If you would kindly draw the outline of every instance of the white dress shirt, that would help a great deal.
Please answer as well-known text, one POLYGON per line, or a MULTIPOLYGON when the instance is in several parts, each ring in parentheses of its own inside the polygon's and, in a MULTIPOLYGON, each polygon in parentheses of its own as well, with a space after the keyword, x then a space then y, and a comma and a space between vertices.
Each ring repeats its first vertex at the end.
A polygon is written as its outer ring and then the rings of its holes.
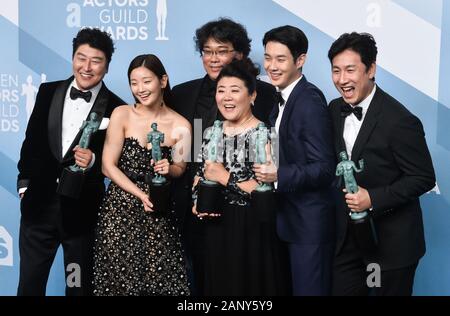
MULTIPOLYGON (((70 97, 70 91, 72 86, 78 89, 75 79, 69 87, 66 93, 63 109, 62 128, 62 156, 64 157, 70 146, 78 133, 83 121, 87 118, 90 111, 102 86, 102 81, 90 90, 92 94, 90 102, 86 102, 83 98, 78 98, 73 101, 70 97)), ((95 162, 95 154, 92 152, 92 158, 90 163, 86 169, 91 168, 95 162)), ((18 190, 19 195, 23 193, 27 190, 27 187, 23 187, 18 190)))
MULTIPOLYGON (((359 121, 356 116, 352 113, 345 118, 344 128, 343 132, 343 136, 349 160, 351 159, 352 151, 355 142, 361 127, 370 104, 372 100, 376 90, 376 84, 374 86, 371 93, 362 101, 358 104, 362 109, 362 117, 359 121)), ((355 105, 351 105, 352 107, 355 105)))
POLYGON ((89 112, 90 112, 103 83, 101 82, 94 87, 90 89, 92 96, 89 103, 84 100, 85 99, 79 98, 73 101, 70 97, 70 91, 72 86, 80 90, 74 80, 67 90, 64 103, 62 121, 62 156, 64 157, 70 146, 78 133, 83 121, 87 119, 89 112))

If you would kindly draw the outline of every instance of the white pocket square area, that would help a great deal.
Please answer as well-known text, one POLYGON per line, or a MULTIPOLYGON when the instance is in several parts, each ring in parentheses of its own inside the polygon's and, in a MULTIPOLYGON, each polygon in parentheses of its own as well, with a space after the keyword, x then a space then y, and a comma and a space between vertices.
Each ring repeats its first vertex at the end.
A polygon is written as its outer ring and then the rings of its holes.
POLYGON ((102 118, 102 120, 99 127, 99 130, 103 130, 107 128, 109 124, 110 119, 108 118, 102 118))
POLYGON ((101 122, 99 127, 98 129, 100 130, 107 129, 109 124, 109 118, 105 117, 103 119, 102 117, 102 122, 101 122))

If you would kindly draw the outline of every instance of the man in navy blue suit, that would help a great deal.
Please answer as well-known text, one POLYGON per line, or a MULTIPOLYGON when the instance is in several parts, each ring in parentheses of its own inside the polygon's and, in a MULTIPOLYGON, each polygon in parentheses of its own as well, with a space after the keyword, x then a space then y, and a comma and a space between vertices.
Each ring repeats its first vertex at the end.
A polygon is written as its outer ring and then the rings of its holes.
POLYGON ((272 111, 270 120, 278 135, 279 141, 279 164, 277 169, 273 163, 255 166, 254 170, 259 181, 275 183, 278 195, 277 231, 280 238, 287 243, 289 252, 292 278, 293 295, 330 295, 331 271, 334 246, 334 208, 331 187, 334 177, 335 162, 333 149, 332 126, 324 95, 317 87, 307 81, 302 72, 308 47, 308 41, 305 35, 300 29, 290 26, 283 26, 268 31, 263 38, 265 53, 264 67, 272 82, 280 93, 279 105, 272 111))

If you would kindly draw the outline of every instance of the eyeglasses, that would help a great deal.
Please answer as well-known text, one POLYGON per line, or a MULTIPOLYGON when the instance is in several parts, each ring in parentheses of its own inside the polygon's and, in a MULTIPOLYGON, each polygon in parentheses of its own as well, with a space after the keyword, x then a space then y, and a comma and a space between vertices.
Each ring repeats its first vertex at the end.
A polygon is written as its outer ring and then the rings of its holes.
POLYGON ((224 49, 223 49, 216 51, 211 50, 207 49, 203 49, 205 50, 202 50, 202 56, 206 58, 212 58, 214 55, 220 58, 227 57, 229 53, 234 52, 234 50, 224 49))

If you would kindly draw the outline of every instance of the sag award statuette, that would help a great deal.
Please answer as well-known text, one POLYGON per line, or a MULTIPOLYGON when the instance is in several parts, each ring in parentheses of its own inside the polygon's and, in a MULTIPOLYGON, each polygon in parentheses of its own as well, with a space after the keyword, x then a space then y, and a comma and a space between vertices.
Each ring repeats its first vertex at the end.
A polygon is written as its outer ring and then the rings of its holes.
MULTIPOLYGON (((275 214, 274 212, 275 208, 275 203, 274 192, 272 186, 266 183, 260 183, 251 194, 251 202, 253 209, 257 211, 259 215, 260 221, 270 221, 275 214)), ((268 143, 268 139, 269 131, 263 122, 259 123, 257 128, 254 132, 252 136, 252 141, 255 146, 255 162, 258 164, 264 164, 267 162, 267 158, 266 147, 268 143)))
MULTIPOLYGON (((170 199, 170 183, 164 176, 154 172, 154 175, 149 184, 150 188, 150 200, 152 201, 154 210, 160 213, 164 213, 168 210, 170 199)), ((147 140, 151 145, 151 151, 152 159, 154 163, 162 159, 162 154, 160 144, 164 142, 164 133, 157 130, 157 123, 152 123, 151 126, 152 130, 147 134, 147 140)))
MULTIPOLYGON (((76 164, 74 164, 69 167, 64 168, 60 177, 57 192, 61 195, 75 199, 78 198, 81 192, 85 177, 85 169, 80 167, 76 164)), ((92 134, 96 132, 100 125, 100 121, 98 120, 98 116, 96 112, 92 112, 89 116, 89 120, 83 122, 80 128, 82 132, 78 145, 79 147, 84 149, 88 148, 92 134)))
MULTIPOLYGON (((197 205, 197 211, 201 213, 212 213, 221 214, 222 208, 222 186, 218 183, 214 181, 206 180, 202 180, 199 185, 197 205)), ((222 137, 222 121, 216 120, 212 128, 208 129, 205 138, 209 141, 207 145, 207 150, 208 160, 213 162, 217 162, 218 149, 218 145, 222 137)))
MULTIPOLYGON (((365 252, 371 252, 375 250, 378 244, 376 231, 373 220, 369 213, 365 211, 358 212, 350 211, 350 216, 351 228, 354 232, 356 242, 361 250, 365 252)), ((336 176, 343 176, 345 187, 348 193, 356 193, 359 189, 352 171, 354 171, 358 173, 364 170, 364 162, 362 159, 359 161, 360 169, 358 169, 353 161, 349 160, 346 152, 342 151, 339 155, 341 161, 338 164, 336 170, 336 176)))

